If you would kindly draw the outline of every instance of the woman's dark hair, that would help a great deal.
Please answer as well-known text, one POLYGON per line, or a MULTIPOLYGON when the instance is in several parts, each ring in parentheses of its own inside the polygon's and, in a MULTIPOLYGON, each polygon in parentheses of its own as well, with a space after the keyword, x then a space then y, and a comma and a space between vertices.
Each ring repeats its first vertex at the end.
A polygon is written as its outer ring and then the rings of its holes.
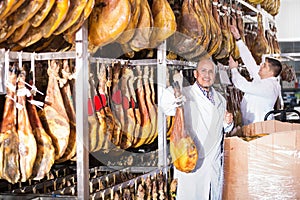
POLYGON ((268 57, 266 57, 266 62, 270 63, 269 64, 269 65, 273 71, 274 77, 275 77, 279 76, 282 70, 282 65, 280 61, 276 59, 268 57))

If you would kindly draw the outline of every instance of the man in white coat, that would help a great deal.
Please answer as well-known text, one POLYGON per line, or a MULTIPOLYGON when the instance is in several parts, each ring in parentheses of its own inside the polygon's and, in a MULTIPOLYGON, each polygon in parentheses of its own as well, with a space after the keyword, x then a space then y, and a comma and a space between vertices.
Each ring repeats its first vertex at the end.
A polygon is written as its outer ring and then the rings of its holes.
MULTIPOLYGON (((196 70, 194 70, 194 76, 196 80, 194 84, 182 89, 182 93, 186 100, 183 105, 185 125, 194 141, 198 149, 199 156, 196 167, 192 172, 187 173, 174 169, 174 178, 178 178, 178 185, 176 197, 177 200, 195 200, 222 199, 223 171, 223 124, 226 106, 226 102, 223 96, 215 90, 212 86, 215 80, 216 71, 216 67, 212 61, 208 59, 200 60, 196 70)), ((175 98, 172 90, 165 90, 162 96, 162 107, 166 115, 175 115, 175 109, 170 102, 175 102, 175 98)))
POLYGON ((261 63, 259 68, 256 63, 256 62, 251 53, 247 47, 241 39, 238 29, 234 26, 230 26, 233 35, 236 41, 242 60, 250 75, 253 79, 251 82, 247 80, 237 71, 238 63, 234 61, 232 57, 230 57, 229 62, 229 66, 231 70, 232 76, 232 81, 234 85, 244 93, 244 95, 241 104, 241 111, 242 115, 243 125, 247 125, 251 123, 263 121, 265 116, 268 112, 273 110, 277 99, 281 92, 281 87, 278 78, 277 78, 281 72, 282 68, 280 61, 272 58, 267 57, 264 63, 261 63))

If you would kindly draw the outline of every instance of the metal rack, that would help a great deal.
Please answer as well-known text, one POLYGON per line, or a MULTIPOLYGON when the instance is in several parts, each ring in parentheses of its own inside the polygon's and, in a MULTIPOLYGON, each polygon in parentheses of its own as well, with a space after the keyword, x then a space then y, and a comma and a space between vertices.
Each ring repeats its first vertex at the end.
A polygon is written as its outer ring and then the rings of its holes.
MULTIPOLYGON (((171 60, 166 59, 166 40, 157 48, 157 59, 133 60, 128 60, 104 58, 96 58, 89 55, 88 50, 87 27, 86 24, 76 33, 76 50, 67 52, 30 53, 26 52, 19 52, 0 50, 0 62, 5 62, 5 66, 7 67, 10 61, 31 61, 34 65, 34 61, 38 61, 56 59, 76 59, 76 80, 75 84, 76 89, 75 93, 76 123, 77 156, 76 169, 76 177, 77 183, 76 187, 78 199, 87 199, 91 198, 89 193, 90 189, 90 184, 89 153, 87 144, 89 144, 89 138, 87 137, 88 129, 88 116, 87 112, 88 88, 88 67, 89 63, 97 62, 106 63, 120 62, 121 64, 136 65, 143 65, 156 66, 159 71, 157 74, 157 82, 159 86, 157 89, 157 95, 162 97, 162 88, 166 88, 166 78, 167 66, 171 65, 195 67, 197 63, 183 61, 171 60)), ((168 158, 166 135, 166 117, 162 111, 160 106, 160 99, 158 98, 158 149, 158 163, 156 169, 151 168, 147 168, 149 173, 141 176, 140 178, 145 178, 144 176, 150 175, 159 171, 166 171, 168 165, 167 156, 168 158)), ((44 184, 38 184, 34 186, 27 186, 22 189, 23 191, 35 190, 48 184, 50 188, 50 185, 62 184, 75 179, 75 174, 55 180, 49 181, 44 184)), ((74 187, 66 187, 62 193, 70 191, 70 193, 74 192, 74 187)), ((132 167, 126 170, 140 171, 142 169, 138 167, 132 167)), ((94 198, 104 194, 104 190, 94 195, 93 198, 94 198)), ((132 180, 118 186, 119 188, 123 184, 132 184, 132 180)), ((15 190, 16 194, 19 190, 15 190)))
MULTIPOLYGON (((162 96, 163 88, 166 88, 166 82, 167 66, 173 65, 176 66, 182 66, 186 68, 195 68, 197 63, 193 62, 173 60, 168 60, 166 57, 166 40, 157 48, 157 59, 133 60, 129 60, 91 57, 88 52, 88 36, 87 26, 86 22, 76 34, 76 50, 67 52, 36 53, 1 51, 0 61, 5 61, 5 56, 12 60, 17 60, 21 57, 23 61, 61 59, 76 59, 76 80, 75 84, 76 90, 75 98, 76 118, 77 162, 76 172, 77 182, 77 199, 87 199, 91 198, 89 192, 91 183, 89 179, 90 177, 88 144, 89 138, 87 137, 88 129, 88 115, 87 111, 88 89, 88 66, 89 62, 93 63, 97 62, 106 63, 119 62, 122 64, 126 63, 129 65, 155 65, 159 71, 157 74, 157 83, 159 87, 157 89, 157 95, 158 97, 162 96)), ((142 175, 140 178, 150 175, 159 171, 166 171, 168 167, 167 156, 168 157, 166 135, 166 117, 162 111, 160 105, 160 98, 158 98, 158 108, 157 112, 158 116, 158 164, 157 168, 153 171, 153 168, 149 168, 149 174, 142 175)), ((113 187, 111 190, 116 190, 124 184, 135 184, 131 181, 129 181, 113 187)), ((75 180, 75 175, 67 176, 68 180, 75 180)), ((103 190, 100 192, 95 194, 94 198, 104 194, 103 190)), ((140 171, 140 168, 131 168, 126 170, 140 171)), ((63 181, 59 179, 57 182, 63 181)), ((40 187, 41 185, 35 186, 40 187)))
POLYGON ((263 61, 266 57, 276 57, 281 59, 279 60, 286 61, 293 61, 295 62, 300 61, 300 53, 282 53, 280 54, 263 54, 262 57, 263 61))
MULTIPOLYGON (((83 138, 86 140, 81 144, 77 146, 77 164, 78 195, 79 199, 89 199, 88 178, 87 174, 88 170, 88 156, 87 147, 82 144, 88 144, 88 137, 84 137, 84 133, 86 133, 88 125, 87 118, 88 117, 86 107, 87 103, 87 99, 88 71, 86 66, 89 61, 93 62, 110 63, 115 62, 126 63, 129 65, 156 65, 159 72, 157 75, 157 83, 159 87, 157 89, 157 95, 158 97, 162 96, 162 89, 166 87, 166 83, 167 65, 187 66, 192 68, 196 67, 196 63, 194 62, 171 60, 166 59, 166 40, 161 45, 157 47, 157 59, 135 60, 129 60, 89 57, 87 50, 87 28, 85 24, 76 34, 76 65, 77 69, 76 90, 76 99, 76 119, 77 141, 83 138)), ((158 98, 158 125, 158 163, 157 170, 166 169, 167 165, 168 165, 167 160, 168 153, 167 152, 166 129, 166 117, 160 107, 160 98, 158 98)), ((94 195, 100 195, 99 193, 94 195)))
POLYGON ((255 7, 248 3, 243 0, 235 0, 238 2, 247 7, 253 11, 257 13, 261 13, 264 19, 268 20, 267 21, 272 23, 275 24, 275 21, 273 16, 272 16, 263 9, 262 9, 260 5, 258 3, 257 7, 255 7))

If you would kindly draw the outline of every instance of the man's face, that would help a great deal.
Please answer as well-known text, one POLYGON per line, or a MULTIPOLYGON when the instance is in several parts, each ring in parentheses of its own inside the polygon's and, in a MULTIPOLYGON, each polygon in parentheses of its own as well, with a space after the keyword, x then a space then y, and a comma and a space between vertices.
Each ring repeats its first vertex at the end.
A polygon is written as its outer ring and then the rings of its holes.
POLYGON ((267 61, 263 63, 260 65, 259 73, 258 71, 258 73, 261 78, 262 79, 267 78, 273 76, 273 72, 271 70, 267 61))
POLYGON ((198 66, 196 70, 194 70, 194 77, 195 77, 197 82, 205 89, 209 90, 209 86, 210 88, 213 84, 215 80, 215 67, 213 63, 209 60, 203 60, 198 63, 198 66))

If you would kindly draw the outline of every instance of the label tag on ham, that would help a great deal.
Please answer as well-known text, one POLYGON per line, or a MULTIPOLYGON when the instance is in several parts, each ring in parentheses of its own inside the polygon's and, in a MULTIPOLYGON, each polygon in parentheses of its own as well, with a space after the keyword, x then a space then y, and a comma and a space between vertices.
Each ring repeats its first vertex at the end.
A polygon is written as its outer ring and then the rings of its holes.
POLYGON ((130 98, 131 104, 131 108, 138 108, 138 106, 137 101, 136 103, 132 97, 130 98))
POLYGON ((88 102, 88 114, 89 116, 93 115, 94 111, 93 113, 93 106, 92 108, 93 104, 92 106, 92 101, 89 97, 88 102))
POLYGON ((112 101, 116 104, 118 105, 122 103, 122 97, 121 90, 117 90, 116 92, 112 94, 112 101))
POLYGON ((16 86, 7 81, 6 82, 6 86, 10 91, 15 92, 16 90, 16 86))
POLYGON ((127 97, 124 96, 122 99, 123 99, 122 104, 124 110, 128 110, 130 107, 129 101, 127 97))
POLYGON ((105 107, 106 105, 106 96, 104 94, 100 94, 100 98, 98 95, 94 96, 94 98, 95 110, 98 111, 105 107))

